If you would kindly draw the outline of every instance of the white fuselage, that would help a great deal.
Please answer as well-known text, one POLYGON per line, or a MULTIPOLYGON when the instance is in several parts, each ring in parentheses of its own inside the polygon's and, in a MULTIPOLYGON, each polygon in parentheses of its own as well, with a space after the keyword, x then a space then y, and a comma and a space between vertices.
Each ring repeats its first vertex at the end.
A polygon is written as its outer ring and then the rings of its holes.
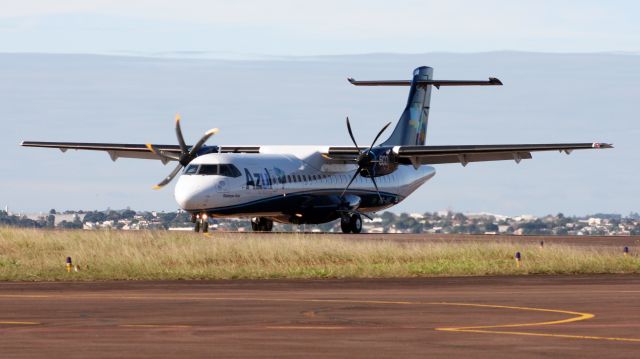
MULTIPOLYGON (((357 169, 355 164, 334 163, 325 159, 321 154, 326 152, 329 146, 260 146, 260 153, 215 153, 199 156, 188 165, 175 186, 175 199, 182 209, 194 213, 202 211, 217 216, 276 216, 281 214, 281 209, 270 209, 268 204, 257 209, 246 205, 264 202, 276 198, 303 194, 320 195, 340 195, 357 169)), ((428 166, 422 166, 416 169, 412 166, 400 165, 393 173, 375 178, 380 192, 395 196, 397 199, 382 206, 370 207, 359 206, 359 210, 365 212, 375 211, 392 206, 402 200, 435 175, 435 168, 428 166)), ((345 194, 375 193, 375 189, 370 178, 358 176, 345 194)))

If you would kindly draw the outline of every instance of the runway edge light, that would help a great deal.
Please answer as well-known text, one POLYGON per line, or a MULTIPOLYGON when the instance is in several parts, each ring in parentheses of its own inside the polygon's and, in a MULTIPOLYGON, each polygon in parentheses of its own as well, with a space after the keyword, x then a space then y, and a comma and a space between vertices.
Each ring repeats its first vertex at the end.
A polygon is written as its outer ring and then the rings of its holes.
POLYGON ((70 273, 72 269, 72 261, 71 257, 67 257, 66 260, 66 268, 68 273, 70 273))
POLYGON ((520 266, 521 258, 521 254, 520 252, 516 252, 515 255, 516 264, 519 269, 520 266))
POLYGON ((628 246, 625 246, 623 250, 623 252, 625 256, 628 255, 629 251, 629 250, 628 246))

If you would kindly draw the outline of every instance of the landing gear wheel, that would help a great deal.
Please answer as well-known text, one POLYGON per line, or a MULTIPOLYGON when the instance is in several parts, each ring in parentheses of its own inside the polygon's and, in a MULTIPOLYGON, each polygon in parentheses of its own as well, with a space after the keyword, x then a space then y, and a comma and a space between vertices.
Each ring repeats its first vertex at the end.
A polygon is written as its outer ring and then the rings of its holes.
POLYGON ((208 220, 206 219, 201 220, 203 221, 202 226, 202 232, 204 233, 208 233, 209 225, 208 220))
POLYGON ((194 227, 194 232, 198 233, 200 231, 200 227, 201 221, 200 219, 196 219, 194 227))
POLYGON ((351 226, 350 217, 346 216, 341 218, 341 229, 343 233, 347 234, 351 232, 351 226))
POLYGON ((351 229, 352 233, 356 234, 361 233, 362 229, 362 220, 360 215, 358 214, 353 214, 351 217, 351 229))
POLYGON ((346 215, 341 218, 341 229, 344 234, 351 233, 357 234, 362 232, 362 220, 360 214, 353 214, 351 215, 346 215))
POLYGON ((264 225, 263 230, 266 232, 271 232, 273 228, 273 221, 268 219, 264 218, 264 225))
POLYGON ((272 231, 273 227, 273 221, 267 218, 263 217, 255 217, 257 218, 252 218, 251 222, 252 230, 258 232, 268 232, 272 231))

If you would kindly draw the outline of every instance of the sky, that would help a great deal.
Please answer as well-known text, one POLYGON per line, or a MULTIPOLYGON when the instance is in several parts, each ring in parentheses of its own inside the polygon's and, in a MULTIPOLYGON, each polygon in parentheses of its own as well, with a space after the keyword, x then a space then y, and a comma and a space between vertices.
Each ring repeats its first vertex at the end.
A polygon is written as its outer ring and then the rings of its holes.
POLYGON ((129 0, 125 1, 99 0, 68 0, 48 1, 23 0, 19 1, 0 1, 0 52, 90 53, 96 54, 195 55, 218 57, 295 56, 356 54, 369 53, 478 52, 509 50, 545 52, 590 52, 611 51, 640 52, 640 22, 638 18, 640 5, 637 1, 557 0, 514 1, 504 0, 467 1, 459 0, 438 1, 422 0, 331 0, 315 1, 275 0, 271 1, 251 0, 225 1, 195 0, 129 0))
POLYGON ((558 213, 581 215, 598 212, 628 213, 639 210, 633 201, 640 193, 633 180, 640 175, 632 164, 640 160, 634 145, 639 132, 633 106, 640 95, 637 84, 640 77, 640 22, 636 21, 640 3, 629 1, 327 1, 312 2, 284 1, 25 1, 0 3, 0 105, 6 115, 0 140, 5 157, 0 160, 0 168, 10 169, 0 179, 0 204, 20 210, 132 208, 173 210, 176 206, 170 189, 156 193, 149 188, 170 171, 169 167, 134 160, 111 162, 105 154, 81 154, 19 148, 16 144, 23 140, 173 143, 172 116, 180 111, 187 138, 197 138, 206 128, 221 127, 214 144, 350 144, 344 128, 344 115, 350 115, 358 137, 371 138, 381 124, 398 118, 407 96, 403 89, 355 89, 346 85, 346 76, 375 79, 407 78, 415 66, 434 65, 437 78, 480 79, 495 75, 506 83, 502 89, 446 89, 433 95, 428 141, 432 144, 528 143, 609 141, 616 145, 616 150, 572 154, 569 159, 551 154, 540 155, 517 166, 507 163, 439 167, 437 176, 394 210, 420 212, 447 209, 515 215, 558 213), (56 56, 34 54, 126 55, 126 57, 56 56), (250 82, 253 90, 256 77, 262 82, 255 90, 237 96, 250 82), (305 77, 317 85, 305 88, 305 77))

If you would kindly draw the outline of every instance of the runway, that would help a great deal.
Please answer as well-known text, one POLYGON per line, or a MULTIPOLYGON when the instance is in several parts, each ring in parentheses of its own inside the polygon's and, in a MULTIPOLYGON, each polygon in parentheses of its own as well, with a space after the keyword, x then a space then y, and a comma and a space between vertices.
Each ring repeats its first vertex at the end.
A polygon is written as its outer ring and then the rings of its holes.
POLYGON ((119 282, 55 283, 0 283, 0 356, 10 358, 56 357, 72 358, 225 357, 470 357, 637 357, 640 352, 640 276, 538 276, 516 277, 381 279, 357 280, 119 282))

